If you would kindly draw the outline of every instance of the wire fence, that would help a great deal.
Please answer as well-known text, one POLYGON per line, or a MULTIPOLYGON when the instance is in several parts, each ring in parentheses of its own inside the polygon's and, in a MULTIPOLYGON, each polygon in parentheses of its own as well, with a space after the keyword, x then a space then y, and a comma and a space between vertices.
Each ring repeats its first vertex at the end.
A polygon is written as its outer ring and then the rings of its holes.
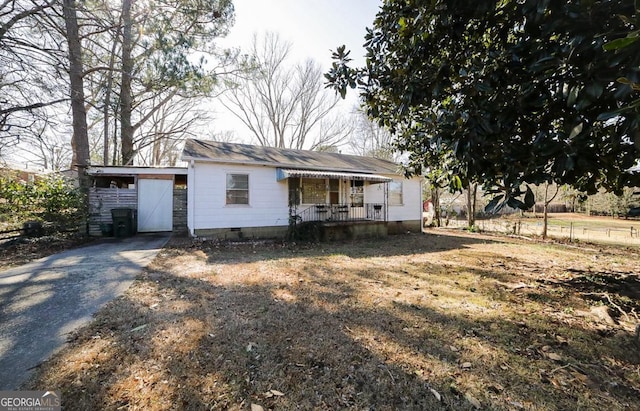
MULTIPOLYGON (((634 220, 629 220, 628 228, 621 226, 590 225, 582 221, 570 222, 550 222, 547 228, 548 237, 573 241, 577 241, 640 246, 640 221, 634 220)), ((538 220, 534 221, 497 219, 476 220, 476 227, 482 231, 525 236, 542 236, 543 222, 538 220)), ((450 219, 447 223, 447 227, 467 228, 467 220, 450 219)))

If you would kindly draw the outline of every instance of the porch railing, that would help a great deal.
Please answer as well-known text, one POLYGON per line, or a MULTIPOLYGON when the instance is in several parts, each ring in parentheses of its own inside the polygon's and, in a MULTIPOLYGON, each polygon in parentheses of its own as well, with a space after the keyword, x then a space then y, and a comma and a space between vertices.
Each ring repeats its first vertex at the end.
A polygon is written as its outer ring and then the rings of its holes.
POLYGON ((383 203, 364 203, 363 205, 347 204, 318 204, 310 206, 293 216, 298 222, 316 221, 335 222, 362 221, 386 221, 387 212, 383 203))

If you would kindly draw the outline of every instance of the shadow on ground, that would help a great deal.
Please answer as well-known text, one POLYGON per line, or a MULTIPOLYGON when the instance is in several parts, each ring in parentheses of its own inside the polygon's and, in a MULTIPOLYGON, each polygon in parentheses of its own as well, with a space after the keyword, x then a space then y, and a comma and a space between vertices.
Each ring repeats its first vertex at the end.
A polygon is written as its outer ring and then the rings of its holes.
POLYGON ((490 266, 453 271, 455 260, 400 266, 400 262, 425 253, 460 250, 470 244, 481 245, 494 240, 444 236, 411 236, 354 244, 323 244, 303 249, 272 245, 205 245, 167 248, 163 262, 145 271, 126 295, 108 304, 89 326, 76 333, 70 346, 52 359, 25 388, 55 387, 61 390, 65 409, 248 409, 253 402, 267 409, 386 409, 428 410, 503 409, 559 410, 582 408, 620 409, 638 406, 640 359, 629 336, 620 334, 604 337, 594 329, 564 322, 544 313, 518 312, 522 298, 512 292, 496 291, 496 278, 490 266), (168 263, 174 259, 193 254, 223 268, 219 271, 186 275, 180 262, 168 263), (474 289, 462 283, 466 277, 475 278, 474 289), (452 308, 457 298, 462 307, 452 308))
POLYGON ((64 344, 69 334, 76 328, 90 322, 93 314, 106 303, 124 292, 146 264, 150 263, 158 250, 167 240, 169 236, 141 236, 136 238, 99 244, 67 251, 17 267, 0 272, 0 388, 5 389, 15 389, 27 378, 31 370, 37 367, 64 344))

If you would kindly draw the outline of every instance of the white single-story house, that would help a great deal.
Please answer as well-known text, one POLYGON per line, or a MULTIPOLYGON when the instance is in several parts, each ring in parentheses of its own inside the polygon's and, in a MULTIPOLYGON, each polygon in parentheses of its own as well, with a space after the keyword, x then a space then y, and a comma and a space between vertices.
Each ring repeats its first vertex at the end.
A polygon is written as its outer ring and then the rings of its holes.
POLYGON ((422 186, 420 178, 405 178, 395 163, 375 158, 332 153, 267 147, 190 139, 185 144, 181 159, 187 163, 187 226, 191 235, 218 238, 238 238, 285 237, 293 224, 314 222, 329 227, 359 227, 351 237, 359 236, 368 230, 379 235, 409 231, 420 232, 422 211, 422 186), (362 229, 366 226, 375 227, 371 229, 362 229))

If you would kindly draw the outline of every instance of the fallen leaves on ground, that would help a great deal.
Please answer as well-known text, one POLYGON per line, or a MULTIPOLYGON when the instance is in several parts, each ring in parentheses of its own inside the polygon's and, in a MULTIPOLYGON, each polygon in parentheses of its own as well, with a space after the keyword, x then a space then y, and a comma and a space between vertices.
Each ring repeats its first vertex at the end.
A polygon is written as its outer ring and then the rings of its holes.
POLYGON ((43 366, 25 388, 55 387, 61 391, 65 409, 223 409, 238 410, 301 409, 502 409, 506 410, 629 409, 640 408, 640 356, 633 336, 640 306, 640 278, 636 250, 610 247, 582 248, 498 237, 434 231, 425 235, 406 235, 347 243, 296 245, 273 242, 224 243, 174 238, 124 296, 110 303, 97 314, 93 323, 75 333, 69 345, 43 366))
POLYGON ((60 234, 50 235, 39 237, 21 237, 8 240, 0 239, 0 271, 13 267, 27 263, 36 259, 51 255, 69 249, 85 245, 96 240, 76 233, 58 233, 60 234))

